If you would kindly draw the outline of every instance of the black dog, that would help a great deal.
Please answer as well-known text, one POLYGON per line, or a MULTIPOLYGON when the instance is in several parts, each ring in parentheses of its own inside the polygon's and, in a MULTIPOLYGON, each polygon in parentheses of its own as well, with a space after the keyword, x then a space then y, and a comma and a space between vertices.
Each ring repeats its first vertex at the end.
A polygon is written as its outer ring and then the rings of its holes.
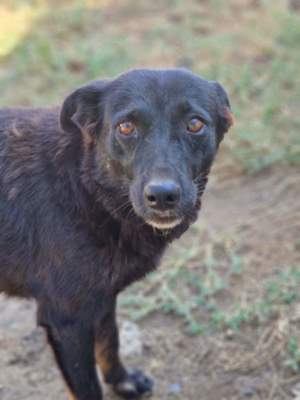
POLYGON ((95 365, 96 361, 100 365, 106 382, 112 384, 115 391, 126 398, 134 398, 152 390, 152 381, 139 371, 127 371, 119 359, 118 350, 118 334, 115 317, 116 297, 126 286, 155 269, 168 243, 182 234, 196 218, 209 171, 219 144, 232 122, 229 102, 224 90, 218 83, 207 81, 187 71, 186 70, 132 70, 112 80, 93 82, 77 90, 66 99, 61 109, 1 109, 0 115, 0 291, 13 295, 35 298, 38 304, 38 323, 46 329, 49 341, 67 385, 72 399, 85 400, 101 400, 102 396, 95 365))

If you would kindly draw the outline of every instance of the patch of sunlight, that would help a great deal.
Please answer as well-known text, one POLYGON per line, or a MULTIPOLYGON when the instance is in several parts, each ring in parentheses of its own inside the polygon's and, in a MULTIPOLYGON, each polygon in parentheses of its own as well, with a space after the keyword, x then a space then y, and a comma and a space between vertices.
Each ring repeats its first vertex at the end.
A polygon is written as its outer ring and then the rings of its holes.
POLYGON ((109 6, 115 2, 112 0, 84 0, 83 3, 87 8, 105 8, 109 6))
POLYGON ((21 41, 29 31, 34 21, 40 13, 41 9, 38 7, 31 7, 27 5, 23 5, 15 8, 11 8, 4 5, 0 5, 0 22, 1 20, 0 29, 0 57, 4 57, 11 53, 14 49, 21 41))

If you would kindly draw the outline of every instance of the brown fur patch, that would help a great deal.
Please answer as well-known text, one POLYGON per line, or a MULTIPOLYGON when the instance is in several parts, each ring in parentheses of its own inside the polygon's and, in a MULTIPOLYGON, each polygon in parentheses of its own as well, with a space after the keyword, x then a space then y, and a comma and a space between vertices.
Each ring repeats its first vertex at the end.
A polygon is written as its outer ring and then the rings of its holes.
POLYGON ((224 115, 228 122, 229 128, 233 126, 235 123, 235 119, 234 115, 230 110, 230 109, 226 107, 224 110, 224 115))
POLYGON ((55 154, 55 158, 58 159, 64 156, 66 149, 70 144, 70 139, 68 137, 64 136, 60 138, 59 142, 59 146, 58 146, 55 154))
POLYGON ((95 348, 95 355, 96 361, 100 368, 102 373, 105 375, 109 373, 112 367, 108 359, 105 354, 106 352, 106 343, 101 343, 97 342, 95 348))
POLYGON ((71 400, 79 400, 70 390, 65 384, 65 389, 67 393, 68 399, 71 400))
POLYGON ((82 127, 83 141, 85 146, 88 147, 94 144, 95 142, 95 140, 91 132, 91 129, 95 126, 92 124, 87 126, 83 128, 82 127))

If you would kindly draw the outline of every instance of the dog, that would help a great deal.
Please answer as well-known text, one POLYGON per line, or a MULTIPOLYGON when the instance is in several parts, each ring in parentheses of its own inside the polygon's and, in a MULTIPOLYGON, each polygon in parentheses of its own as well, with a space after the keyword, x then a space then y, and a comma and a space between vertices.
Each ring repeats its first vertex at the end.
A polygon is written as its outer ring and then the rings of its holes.
POLYGON ((115 392, 126 399, 136 398, 152 391, 153 381, 139 370, 127 370, 120 359, 116 309, 117 295, 126 287, 155 269, 168 244, 181 236, 196 219, 210 169, 221 141, 233 122, 229 101, 226 92, 218 82, 206 80, 185 69, 152 70, 148 69, 137 69, 126 72, 112 80, 96 80, 76 90, 66 98, 61 107, 48 109, 5 108, 0 110, 0 291, 9 295, 35 299, 37 303, 37 324, 44 328, 71 400, 102 400, 102 392, 97 373, 96 364, 100 366, 105 381, 112 386, 115 392))

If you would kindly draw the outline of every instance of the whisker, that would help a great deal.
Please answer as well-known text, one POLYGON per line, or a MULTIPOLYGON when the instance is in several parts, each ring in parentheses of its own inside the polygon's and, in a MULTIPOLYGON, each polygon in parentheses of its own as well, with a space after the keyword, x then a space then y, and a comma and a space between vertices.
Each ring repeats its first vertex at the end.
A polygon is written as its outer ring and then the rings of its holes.
POLYGON ((109 211, 110 216, 99 226, 98 225, 97 229, 100 229, 108 223, 111 218, 111 215, 115 215, 114 214, 123 210, 127 208, 125 207, 131 206, 131 204, 128 199, 127 201, 126 201, 114 209, 115 210, 109 211))

